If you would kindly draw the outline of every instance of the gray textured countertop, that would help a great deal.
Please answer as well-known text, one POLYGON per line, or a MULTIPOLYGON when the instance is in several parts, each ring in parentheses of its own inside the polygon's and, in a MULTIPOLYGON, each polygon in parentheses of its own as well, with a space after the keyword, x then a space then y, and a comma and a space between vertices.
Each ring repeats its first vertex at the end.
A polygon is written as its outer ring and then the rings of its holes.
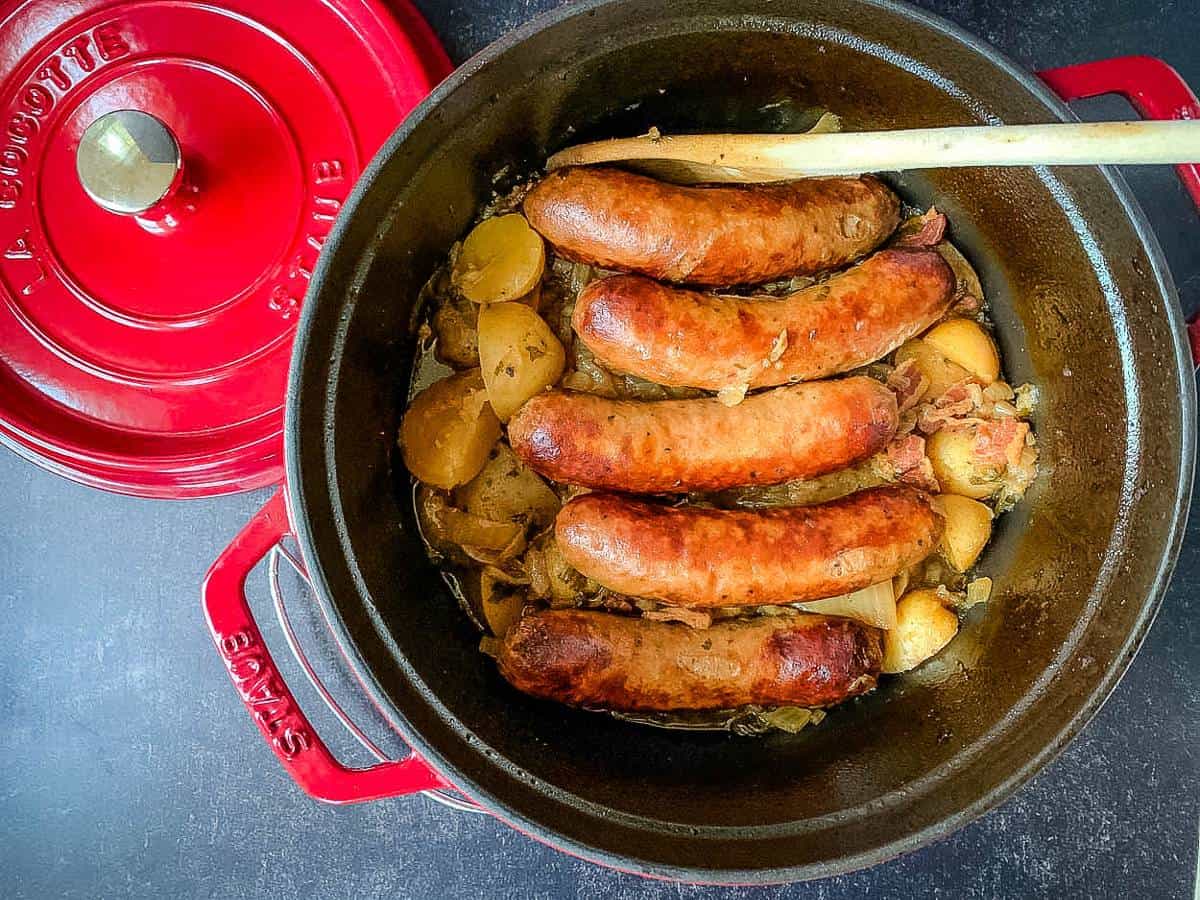
MULTIPOLYGON (((419 797, 337 809, 309 801, 289 782, 238 704, 204 629, 197 593, 205 569, 268 494, 179 503, 148 502, 108 495, 66 482, 0 451, 0 882, 4 897, 511 897, 864 897, 1193 896, 1200 811, 1200 627, 1200 518, 1195 507, 1175 580, 1145 646, 1108 704, 1063 756, 1001 808, 933 847, 858 874, 814 884, 762 889, 706 889, 654 883, 597 868, 543 847, 487 817, 456 813, 419 797)), ((1114 0, 983 2, 944 0, 927 4, 991 41, 1032 69, 1130 53, 1160 54, 1200 86, 1200 56, 1196 52, 1198 3, 1114 0)), ((1168 168, 1131 173, 1130 180, 1164 244, 1187 310, 1200 302, 1200 222, 1168 168)), ((547 0, 417 0, 457 61, 554 3, 547 0)), ((1102 101, 1080 109, 1086 115, 1123 115, 1120 103, 1102 101)))

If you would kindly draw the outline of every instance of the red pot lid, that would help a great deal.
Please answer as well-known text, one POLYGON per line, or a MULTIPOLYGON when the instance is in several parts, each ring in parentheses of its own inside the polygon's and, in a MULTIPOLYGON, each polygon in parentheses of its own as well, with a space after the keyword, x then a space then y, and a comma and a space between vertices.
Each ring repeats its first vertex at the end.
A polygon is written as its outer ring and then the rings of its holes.
POLYGON ((175 498, 203 496, 267 485, 282 479, 282 420, 290 345, 308 279, 325 236, 362 168, 409 110, 449 71, 449 62, 426 25, 405 0, 383 5, 367 0, 138 0, 134 2, 35 0, 0 2, 0 440, 37 463, 83 483, 140 496, 175 498))

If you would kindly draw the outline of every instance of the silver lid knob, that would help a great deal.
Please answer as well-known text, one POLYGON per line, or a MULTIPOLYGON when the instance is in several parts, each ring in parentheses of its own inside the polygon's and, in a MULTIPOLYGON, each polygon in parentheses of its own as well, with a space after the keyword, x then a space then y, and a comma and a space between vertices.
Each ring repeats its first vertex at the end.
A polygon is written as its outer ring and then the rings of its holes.
POLYGON ((149 114, 134 110, 117 110, 101 116, 88 127, 81 138, 76 157, 76 169, 82 187, 97 204, 111 212, 127 215, 138 215, 146 212, 167 197, 178 184, 181 177, 182 159, 178 142, 164 123, 149 114))

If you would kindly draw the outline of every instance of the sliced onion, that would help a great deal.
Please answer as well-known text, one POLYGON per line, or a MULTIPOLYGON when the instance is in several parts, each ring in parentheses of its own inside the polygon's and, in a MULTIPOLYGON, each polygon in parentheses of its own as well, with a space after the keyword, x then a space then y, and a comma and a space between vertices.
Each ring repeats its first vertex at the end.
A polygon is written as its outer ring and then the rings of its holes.
POLYGON ((759 713, 759 718, 771 727, 794 735, 807 726, 819 724, 826 716, 824 710, 798 707, 780 707, 759 713))
POLYGON ((460 546, 470 546, 486 550, 502 551, 506 549, 519 537, 523 538, 524 526, 518 523, 495 521, 471 514, 447 505, 440 518, 440 535, 449 541, 460 546))
POLYGON ((966 609, 981 603, 985 603, 990 599, 993 585, 992 579, 988 577, 978 577, 969 582, 966 586, 966 597, 960 609, 966 609))
MULTIPOLYGON (((526 549, 526 539, 523 531, 519 530, 514 535, 509 543, 500 548, 477 545, 466 543, 461 545, 463 552, 471 559, 485 566, 500 566, 505 562, 518 556, 526 549)), ((522 583, 529 583, 525 579, 522 583)))
POLYGON ((799 608, 808 612, 848 617, 885 630, 894 629, 896 622, 896 605, 891 580, 872 585, 854 592, 820 600, 794 604, 799 608))
MULTIPOLYGON (((494 576, 499 571, 492 567, 486 567, 480 573, 480 609, 489 629, 498 638, 502 638, 510 627, 520 618, 525 602, 524 596, 519 590, 515 590, 507 577, 501 579, 494 576)), ((499 572, 503 577, 506 573, 499 572)))
POLYGON ((974 268, 961 252, 950 241, 946 240, 938 244, 935 248, 944 258, 955 274, 958 292, 983 299, 983 289, 977 273, 974 268))

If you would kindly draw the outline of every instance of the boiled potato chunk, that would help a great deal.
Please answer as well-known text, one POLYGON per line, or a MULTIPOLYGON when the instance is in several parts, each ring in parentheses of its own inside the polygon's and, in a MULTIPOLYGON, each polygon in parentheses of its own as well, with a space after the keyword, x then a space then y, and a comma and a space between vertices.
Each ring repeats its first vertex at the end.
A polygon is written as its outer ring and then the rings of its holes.
POLYGON ((446 493, 423 484, 418 484, 415 497, 417 515, 421 534, 430 545, 437 551, 444 554, 452 554, 459 548, 449 538, 445 531, 444 514, 449 505, 446 493))
POLYGON ((454 266, 452 281, 465 297, 476 303, 493 303, 521 298, 533 291, 542 276, 545 263, 545 251, 542 239, 519 214, 509 214, 484 220, 472 230, 464 241, 454 266))
POLYGON ((896 352, 895 361, 898 365, 911 358, 919 373, 930 383, 922 398, 931 401, 942 395, 953 385, 965 381, 975 380, 971 372, 945 357, 942 352, 921 339, 914 339, 903 344, 896 352))
POLYGON ((990 384, 999 378, 999 358, 995 344, 980 324, 970 319, 958 318, 946 321, 936 326, 924 335, 923 340, 950 361, 966 370, 982 383, 990 384))
POLYGON ((472 369, 438 381, 417 395, 404 416, 399 441, 406 467, 420 482, 448 489, 470 481, 482 468, 501 433, 501 425, 488 403, 486 390, 479 369, 472 369))
POLYGON ((525 524, 531 523, 538 529, 552 522, 561 505, 558 497, 540 477, 520 460, 505 442, 496 445, 479 474, 455 492, 456 504, 467 512, 487 520, 525 524))
POLYGON ((524 304, 536 312, 540 309, 542 297, 542 282, 539 281, 529 293, 522 297, 513 302, 524 304))
POLYGON ((481 309, 479 317, 479 352, 483 378, 491 405, 500 420, 506 422, 529 398, 554 384, 562 374, 565 366, 565 350, 545 321, 529 307, 519 304, 494 304, 481 309))
POLYGON ((464 301, 456 303, 447 303, 438 308, 433 317, 432 325, 438 339, 435 354, 440 361, 457 369, 475 368, 479 366, 477 339, 477 307, 464 301))
POLYGON ((944 429, 927 438, 926 452, 930 460, 934 474, 943 492, 961 495, 968 498, 979 499, 989 497, 998 490, 1002 473, 994 467, 980 463, 974 453, 975 433, 970 429, 944 429))
POLYGON ((951 494, 942 494, 935 499, 935 505, 945 519, 945 527, 939 548, 947 561, 959 572, 964 572, 972 566, 991 537, 992 525, 992 511, 985 505, 968 497, 951 494))
POLYGON ((883 673, 898 673, 910 670, 936 654, 949 643, 958 631, 958 620, 956 614, 942 605, 934 589, 923 589, 909 592, 897 602, 897 616, 896 627, 884 633, 884 653, 882 668, 883 673))

